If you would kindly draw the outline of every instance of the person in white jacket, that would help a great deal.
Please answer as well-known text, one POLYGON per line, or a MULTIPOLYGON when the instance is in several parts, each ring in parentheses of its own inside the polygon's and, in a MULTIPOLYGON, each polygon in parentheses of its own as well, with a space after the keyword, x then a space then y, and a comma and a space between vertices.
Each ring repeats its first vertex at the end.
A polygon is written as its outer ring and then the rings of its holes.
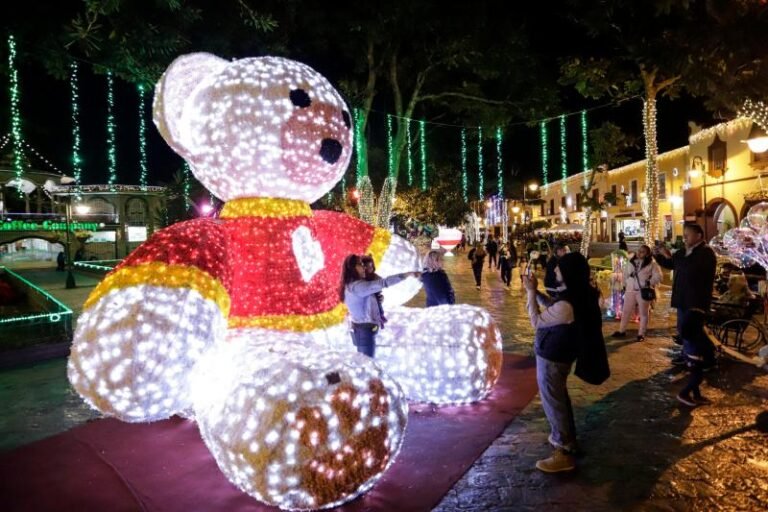
POLYGON ((653 258, 650 248, 646 245, 642 245, 626 265, 624 269, 624 302, 620 327, 612 336, 616 338, 623 338, 626 334, 626 326, 636 307, 639 309, 640 323, 637 338, 638 342, 644 340, 648 323, 651 301, 647 301, 642 298, 640 288, 655 288, 662 280, 662 275, 660 267, 653 258))

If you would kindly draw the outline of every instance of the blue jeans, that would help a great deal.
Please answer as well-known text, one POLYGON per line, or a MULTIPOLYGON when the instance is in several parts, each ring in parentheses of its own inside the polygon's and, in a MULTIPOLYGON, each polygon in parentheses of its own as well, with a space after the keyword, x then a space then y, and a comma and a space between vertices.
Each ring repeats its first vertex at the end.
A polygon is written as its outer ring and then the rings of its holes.
POLYGON ((378 331, 378 325, 370 323, 353 324, 353 340, 358 352, 373 358, 375 354, 375 338, 378 331))
POLYGON ((567 388, 567 379, 573 363, 561 363, 552 361, 536 356, 537 372, 537 381, 544 411, 551 428, 550 442, 554 447, 563 449, 569 452, 573 452, 577 449, 576 440, 576 432, 573 411, 567 388))

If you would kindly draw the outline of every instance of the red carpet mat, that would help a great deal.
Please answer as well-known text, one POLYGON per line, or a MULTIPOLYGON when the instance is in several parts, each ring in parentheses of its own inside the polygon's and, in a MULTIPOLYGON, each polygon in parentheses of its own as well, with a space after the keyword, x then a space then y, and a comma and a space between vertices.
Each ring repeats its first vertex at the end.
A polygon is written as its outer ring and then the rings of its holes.
MULTIPOLYGON (((273 511, 278 509, 261 505, 226 480, 202 441, 194 423, 175 418, 150 424, 130 424, 111 419, 98 420, 50 438, 19 448, 0 457, 0 509, 4 511, 44 512, 139 511, 175 512, 210 511, 273 511)), ((361 498, 336 509, 346 511, 427 511, 432 509, 513 418, 527 405, 537 391, 534 360, 505 353, 501 377, 490 398, 474 406, 434 408, 418 405, 412 407, 403 448, 395 463, 371 491, 361 498)))

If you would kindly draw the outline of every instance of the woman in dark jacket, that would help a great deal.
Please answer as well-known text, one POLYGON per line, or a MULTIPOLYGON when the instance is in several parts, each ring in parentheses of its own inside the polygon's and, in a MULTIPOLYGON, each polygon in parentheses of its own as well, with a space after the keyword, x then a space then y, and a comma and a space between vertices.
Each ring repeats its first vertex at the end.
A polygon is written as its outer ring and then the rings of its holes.
POLYGON ((590 284, 590 268, 585 258, 579 253, 569 253, 559 259, 554 272, 562 290, 555 302, 536 290, 536 276, 525 276, 524 281, 528 302, 527 308, 532 326, 536 329, 534 346, 537 366, 537 378, 543 409, 551 427, 549 441, 555 450, 551 456, 536 463, 537 468, 545 472, 569 471, 575 469, 576 433, 573 411, 567 388, 567 379, 575 360, 581 357, 587 338, 600 331, 601 315, 598 300, 598 291, 590 284), (539 308, 540 302, 547 307, 542 312, 539 308))
POLYGON ((476 242, 474 247, 468 254, 468 258, 472 263, 472 268, 476 284, 478 291, 481 287, 483 266, 486 255, 486 251, 481 243, 476 242))
POLYGON ((443 269, 442 255, 440 251, 432 250, 425 257, 423 263, 423 271, 421 278, 426 294, 426 307, 436 306, 446 304, 455 304, 455 294, 447 275, 443 269))

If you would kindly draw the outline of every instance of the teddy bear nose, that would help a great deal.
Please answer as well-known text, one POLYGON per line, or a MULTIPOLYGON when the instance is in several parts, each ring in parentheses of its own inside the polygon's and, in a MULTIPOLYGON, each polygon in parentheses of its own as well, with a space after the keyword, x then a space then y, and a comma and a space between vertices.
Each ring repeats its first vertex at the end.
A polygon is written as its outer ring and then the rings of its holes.
POLYGON ((321 141, 320 155, 327 163, 334 164, 338 161, 342 153, 342 146, 340 142, 335 139, 326 138, 321 141))

